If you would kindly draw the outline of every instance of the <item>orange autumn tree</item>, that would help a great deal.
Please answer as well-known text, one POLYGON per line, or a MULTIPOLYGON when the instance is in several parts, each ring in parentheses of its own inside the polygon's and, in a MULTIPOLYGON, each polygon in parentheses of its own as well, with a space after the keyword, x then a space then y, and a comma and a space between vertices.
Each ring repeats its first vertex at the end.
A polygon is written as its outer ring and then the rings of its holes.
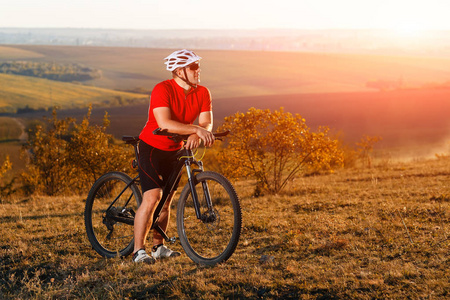
POLYGON ((231 132, 227 140, 227 148, 221 150, 218 155, 222 171, 232 178, 252 177, 256 179, 255 196, 265 193, 276 194, 283 190, 289 182, 305 170, 330 170, 343 164, 343 153, 339 146, 338 141, 329 137, 327 127, 321 127, 317 132, 313 132, 307 127, 305 119, 299 115, 286 112, 282 109, 274 111, 252 108, 245 113, 237 113, 226 118, 224 123, 217 131, 230 130, 231 132))
POLYGON ((91 106, 87 114, 79 125, 74 118, 58 119, 56 108, 52 113, 52 118, 47 118, 45 126, 39 125, 29 132, 28 142, 25 146, 24 156, 27 160, 26 170, 21 174, 22 192, 27 195, 36 194, 41 194, 53 196, 58 195, 86 194, 93 183, 97 179, 103 174, 112 170, 129 171, 132 150, 123 143, 116 144, 112 135, 105 132, 109 124, 108 114, 106 112, 101 126, 90 124, 91 106))

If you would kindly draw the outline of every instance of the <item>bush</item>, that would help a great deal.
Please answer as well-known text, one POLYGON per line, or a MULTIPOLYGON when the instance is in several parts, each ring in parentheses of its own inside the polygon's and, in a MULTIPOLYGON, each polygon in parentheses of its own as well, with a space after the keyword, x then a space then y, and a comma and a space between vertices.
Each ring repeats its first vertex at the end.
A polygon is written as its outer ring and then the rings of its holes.
POLYGON ((103 174, 110 171, 129 171, 131 147, 122 145, 115 144, 112 135, 107 134, 106 130, 109 125, 108 114, 105 114, 102 126, 93 126, 89 124, 90 111, 80 124, 75 124, 74 130, 71 136, 70 142, 67 146, 68 162, 71 166, 77 167, 72 171, 77 180, 73 183, 79 191, 85 191, 90 188, 93 182, 103 174))
POLYGON ((278 193, 302 171, 310 171, 331 170, 336 167, 342 166, 343 160, 343 155, 337 140, 331 139, 328 135, 329 128, 325 127, 319 128, 318 132, 311 132, 306 125, 306 121, 298 114, 294 115, 285 112, 282 108, 278 111, 262 110, 252 108, 246 113, 238 113, 225 119, 224 123, 218 130, 230 130, 231 134, 227 140, 228 144, 226 149, 222 149, 218 155, 223 170, 229 177, 245 177, 250 176, 256 179, 255 196, 261 195, 266 192, 273 194, 278 193))
POLYGON ((130 151, 122 145, 115 145, 113 137, 105 132, 109 124, 107 112, 105 115, 103 125, 90 125, 89 121, 91 108, 81 123, 77 124, 74 119, 68 118, 64 120, 59 120, 55 109, 52 114, 52 118, 47 120, 46 126, 38 125, 30 130, 29 139, 24 153, 28 160, 26 171, 21 174, 22 190, 27 195, 38 193, 48 195, 73 194, 87 193, 93 182, 105 172, 115 170, 128 171, 130 151))

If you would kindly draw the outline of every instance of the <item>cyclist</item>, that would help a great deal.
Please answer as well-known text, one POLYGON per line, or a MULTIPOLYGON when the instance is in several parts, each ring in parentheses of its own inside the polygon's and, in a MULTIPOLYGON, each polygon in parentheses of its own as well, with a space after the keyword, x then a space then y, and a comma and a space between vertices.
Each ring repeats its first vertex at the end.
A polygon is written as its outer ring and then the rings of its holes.
MULTIPOLYGON (((140 134, 139 153, 139 168, 143 198, 140 206, 136 213, 134 224, 134 242, 133 262, 153 263, 159 258, 180 256, 179 252, 173 251, 165 246, 163 237, 154 229, 153 236, 153 244, 151 256, 145 251, 145 244, 152 222, 153 213, 162 196, 162 189, 177 160, 179 151, 182 147, 182 143, 176 143, 165 136, 153 135, 153 131, 157 128, 166 129, 171 132, 189 136, 184 147, 191 149, 197 148, 202 141, 207 148, 214 143, 214 137, 211 132, 213 120, 212 111, 212 102, 209 90, 205 87, 200 85, 200 57, 191 51, 185 49, 174 52, 165 58, 166 69, 172 72, 172 79, 166 80, 157 84, 152 91, 150 102, 147 122, 140 134), (198 117, 198 125, 192 124, 198 117)), ((157 224, 166 232, 169 223, 170 204, 174 196, 172 192, 161 213, 157 224)))

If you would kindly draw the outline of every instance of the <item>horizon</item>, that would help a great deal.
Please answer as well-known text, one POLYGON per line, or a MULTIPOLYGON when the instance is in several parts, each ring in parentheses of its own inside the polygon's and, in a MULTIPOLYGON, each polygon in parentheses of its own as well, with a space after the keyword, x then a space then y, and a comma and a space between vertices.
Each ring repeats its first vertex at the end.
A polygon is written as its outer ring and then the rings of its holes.
MULTIPOLYGON (((231 31, 244 31, 248 32, 269 31, 273 32, 306 31, 369 31, 392 32, 398 31, 387 28, 361 28, 315 28, 282 28, 272 27, 250 28, 180 28, 112 28, 90 27, 30 27, 22 26, 24 27, 12 26, 0 26, 0 29, 9 29, 32 30, 71 30, 87 30, 110 31, 231 31)), ((436 29, 438 28, 432 28, 420 30, 420 32, 445 32, 450 31, 450 28, 436 29)))
POLYGON ((192 2, 174 0, 169 4, 161 0, 148 2, 141 0, 117 0, 112 3, 102 0, 80 0, 75 2, 60 0, 43 0, 38 3, 31 3, 27 0, 17 0, 3 5, 6 9, 0 10, 0 28, 45 28, 91 29, 167 30, 256 30, 273 29, 326 30, 339 29, 352 30, 356 29, 369 30, 383 29, 413 34, 430 30, 450 30, 450 21, 447 17, 447 13, 450 9, 450 2, 443 0, 413 1, 401 0, 369 0, 365 1, 351 0, 342 0, 338 2, 326 0, 301 0, 296 2, 280 0, 274 5, 272 1, 263 0, 255 1, 246 1, 230 0, 225 3, 212 3, 207 0, 199 0, 192 2))
POLYGON ((79 46, 130 47, 157 48, 183 48, 201 50, 245 50, 268 51, 324 52, 351 53, 365 53, 436 56, 449 57, 447 49, 450 45, 450 36, 447 30, 417 31, 403 30, 393 31, 386 29, 286 29, 282 28, 260 29, 129 29, 81 28, 0 28, 0 45, 56 45, 79 46))

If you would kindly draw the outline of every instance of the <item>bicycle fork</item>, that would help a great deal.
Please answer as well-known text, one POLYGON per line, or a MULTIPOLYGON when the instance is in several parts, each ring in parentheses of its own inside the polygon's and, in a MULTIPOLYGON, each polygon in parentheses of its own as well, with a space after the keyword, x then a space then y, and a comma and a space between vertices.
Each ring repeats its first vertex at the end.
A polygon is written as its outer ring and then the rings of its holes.
POLYGON ((188 180, 190 187, 192 197, 197 219, 203 222, 210 222, 215 220, 211 220, 211 216, 213 215, 213 210, 211 198, 208 185, 206 181, 202 181, 202 188, 203 194, 208 210, 203 214, 201 213, 201 209, 197 191, 195 187, 198 182, 196 181, 195 174, 198 173, 203 172, 203 167, 202 162, 198 162, 199 168, 201 169, 195 169, 191 170, 190 164, 186 164, 186 167, 188 175, 188 180))

